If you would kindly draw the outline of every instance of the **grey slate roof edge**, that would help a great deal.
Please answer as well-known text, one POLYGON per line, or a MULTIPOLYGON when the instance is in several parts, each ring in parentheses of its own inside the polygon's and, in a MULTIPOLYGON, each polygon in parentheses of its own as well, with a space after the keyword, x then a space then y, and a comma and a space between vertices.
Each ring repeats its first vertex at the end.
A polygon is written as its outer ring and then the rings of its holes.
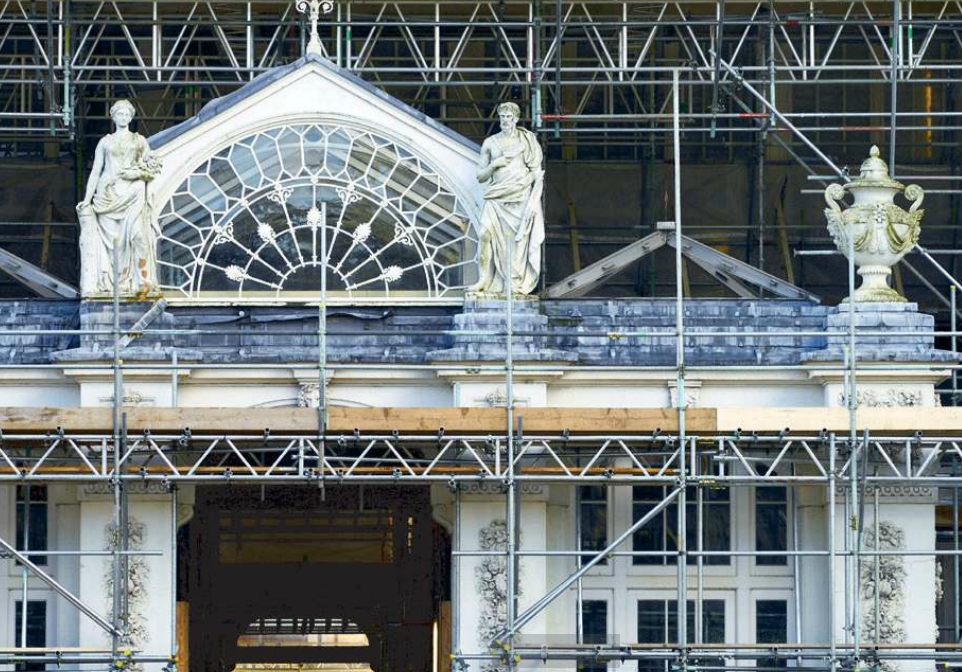
POLYGON ((266 71, 238 89, 224 96, 209 101, 197 115, 181 123, 157 133, 147 139, 152 150, 156 150, 192 129, 214 118, 239 103, 311 62, 316 63, 393 106, 400 111, 474 152, 480 152, 479 145, 394 97, 372 84, 317 55, 309 54, 289 64, 266 71))

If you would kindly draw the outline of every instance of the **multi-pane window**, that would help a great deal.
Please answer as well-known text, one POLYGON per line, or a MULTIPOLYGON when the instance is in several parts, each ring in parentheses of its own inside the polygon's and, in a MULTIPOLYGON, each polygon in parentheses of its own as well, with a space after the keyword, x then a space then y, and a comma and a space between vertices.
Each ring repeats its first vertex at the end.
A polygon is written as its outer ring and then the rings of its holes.
MULTIPOLYGON (((637 635, 639 643, 652 644, 676 644, 678 640, 677 631, 678 623, 677 600, 639 600, 637 604, 637 635)), ((724 600, 703 600, 702 607, 702 643, 723 643, 725 639, 725 607, 724 600)), ((687 641, 696 642, 695 621, 695 600, 688 600, 686 605, 687 641)), ((638 672, 667 672, 669 668, 668 661, 640 661, 638 668, 638 672)), ((708 661, 700 661, 704 666, 708 661)))
MULTIPOLYGON (((46 602, 42 600, 28 600, 26 628, 26 648, 46 647, 46 602)), ((17 600, 15 604, 14 633, 14 641, 18 647, 22 644, 22 635, 23 601, 17 600)), ((15 668, 19 672, 31 672, 35 670, 44 670, 46 666, 42 663, 18 663, 15 668)))
MULTIPOLYGON (((703 490, 702 521, 704 551, 730 551, 731 510, 729 489, 705 489, 703 490)), ((633 534, 633 551, 674 551, 678 549, 677 538, 678 513, 679 507, 676 500, 633 534)), ((633 490, 633 516, 636 521, 654 508, 669 494, 665 487, 635 486, 633 490)), ((693 486, 687 488, 686 546, 690 552, 697 551, 698 518, 697 489, 693 486)), ((636 556, 632 557, 634 565, 649 565, 676 564, 676 556, 654 555, 636 556)), ((704 565, 730 565, 730 557, 726 555, 710 555, 704 557, 704 565)), ((696 564, 697 557, 689 554, 687 563, 696 564)))
MULTIPOLYGON (((587 551, 600 551, 607 547, 607 488, 601 485, 596 486, 579 486, 579 504, 581 549, 587 551)), ((582 557, 586 562, 593 554, 589 553, 582 557)), ((602 559, 599 564, 606 564, 608 560, 602 559)))
MULTIPOLYGON (((760 644, 779 644, 786 643, 788 638, 787 627, 788 620, 787 615, 787 600, 756 600, 756 642, 760 644)), ((787 667, 785 659, 768 658, 759 661, 759 667, 787 667)))
MULTIPOLYGON (((608 639, 607 626, 608 603, 604 600, 583 600, 582 605, 582 623, 583 643, 588 644, 606 644, 608 639)), ((604 672, 607 668, 607 663, 596 661, 586 661, 580 669, 584 672, 604 672)))
MULTIPOLYGON (((47 487, 42 485, 29 486, 16 486, 16 546, 17 550, 42 551, 47 550, 48 514, 47 487), (26 514, 28 510, 28 494, 29 496, 29 518, 26 514), (24 546, 25 539, 29 542, 28 546, 24 546)), ((29 557, 34 564, 43 565, 47 563, 47 557, 43 555, 31 555, 29 557)))
MULTIPOLYGON (((764 486, 756 488, 755 497, 755 545, 757 551, 786 551, 788 534, 787 513, 788 508, 787 495, 787 489, 782 486, 764 486)), ((787 565, 787 557, 783 555, 759 555, 755 557, 756 565, 787 565)))
POLYGON ((287 291, 318 291, 323 268, 331 291, 388 295, 406 292, 437 297, 466 288, 472 279, 465 272, 475 263, 476 241, 466 208, 443 171, 438 171, 400 144, 374 131, 316 122, 265 129, 238 140, 197 166, 161 210, 158 267, 161 289, 195 298, 205 291, 228 292, 240 296, 287 291))

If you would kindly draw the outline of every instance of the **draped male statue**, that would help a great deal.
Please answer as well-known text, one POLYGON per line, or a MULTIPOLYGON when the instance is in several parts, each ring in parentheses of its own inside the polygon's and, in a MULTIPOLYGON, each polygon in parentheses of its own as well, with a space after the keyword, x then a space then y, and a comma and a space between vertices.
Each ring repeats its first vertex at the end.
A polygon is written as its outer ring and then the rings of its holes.
POLYGON ((485 140, 482 146, 477 178, 485 186, 484 201, 479 222, 480 278, 471 290, 485 294, 505 294, 509 276, 513 293, 529 294, 535 290, 541 270, 541 247, 544 240, 544 218, 541 200, 543 189, 543 155, 535 134, 517 126, 521 110, 515 103, 507 102, 498 106, 501 131, 485 140), (509 245, 511 249, 511 270, 507 269, 509 245))
POLYGON ((84 199, 76 208, 80 222, 81 294, 85 297, 109 296, 113 291, 116 276, 118 293, 124 297, 144 298, 157 293, 156 242, 159 231, 149 197, 147 184, 160 172, 161 166, 151 155, 146 139, 141 134, 128 130, 135 113, 133 105, 124 99, 111 106, 110 115, 116 127, 114 132, 103 137, 98 144, 84 199))

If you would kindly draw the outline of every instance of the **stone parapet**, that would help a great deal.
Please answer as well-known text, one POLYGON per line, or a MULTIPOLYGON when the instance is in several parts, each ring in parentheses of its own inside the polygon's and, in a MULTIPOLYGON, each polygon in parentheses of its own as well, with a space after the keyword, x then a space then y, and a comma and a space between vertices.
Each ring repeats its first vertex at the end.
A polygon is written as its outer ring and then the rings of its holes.
MULTIPOLYGON (((675 362, 675 299, 594 299, 513 301, 514 357, 517 361, 565 362, 593 366, 673 366, 675 362)), ((504 300, 466 299, 463 305, 338 306, 327 309, 327 359, 334 363, 419 364, 429 362, 503 361, 507 320, 504 300)), ((842 361, 848 338, 849 306, 827 307, 801 300, 694 299, 684 302, 686 363, 693 366, 780 365, 842 361)), ((180 360, 213 363, 268 363, 315 362, 318 358, 318 309, 310 306, 242 306, 169 304, 147 329, 203 330, 204 334, 139 334, 121 354, 126 361, 169 360, 175 346, 180 360)), ((9 364, 108 360, 112 358, 112 303, 34 300, 0 302, 0 322, 5 329, 44 330, 86 329, 93 333, 83 335, 53 334, 44 336, 0 334, 0 361, 9 364)), ((911 332, 934 331, 934 317, 918 312, 916 304, 856 304, 856 328, 886 333, 859 336, 857 347, 859 361, 953 361, 954 354, 934 348, 934 337, 911 332)), ((130 302, 121 305, 121 330, 129 330, 153 305, 147 302, 130 302)))
POLYGON ((78 302, 70 301, 36 299, 20 301, 0 301, 0 364, 23 364, 44 363, 48 361, 52 352, 70 347, 76 336, 62 333, 41 334, 16 332, 55 331, 69 331, 77 328, 78 302))

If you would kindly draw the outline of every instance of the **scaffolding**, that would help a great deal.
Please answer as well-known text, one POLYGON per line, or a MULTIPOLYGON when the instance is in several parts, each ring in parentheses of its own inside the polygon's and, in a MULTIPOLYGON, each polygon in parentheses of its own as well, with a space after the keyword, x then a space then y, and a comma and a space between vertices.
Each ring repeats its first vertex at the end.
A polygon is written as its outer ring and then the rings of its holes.
MULTIPOLYGON (((955 114, 941 112, 943 127, 899 125, 915 115, 892 108, 888 125, 838 126, 838 115, 820 114, 809 128, 795 123, 807 117, 778 110, 775 83, 804 87, 819 81, 888 83, 894 104, 898 88, 934 83, 917 75, 922 71, 950 79, 958 66, 936 57, 936 44, 960 39, 952 12, 962 12, 957 3, 894 3, 892 27, 899 37, 889 46, 869 5, 862 3, 808 3, 798 12, 778 12, 758 3, 686 3, 690 13, 675 3, 471 3, 476 9, 454 20, 441 13, 449 8, 466 12, 462 3, 415 3, 435 17, 417 20, 398 3, 379 4, 375 20, 358 20, 359 10, 372 4, 339 2, 325 49, 340 65, 384 84, 447 92, 479 85, 522 88, 532 98, 537 127, 546 133, 671 132, 675 269, 675 400, 670 422, 641 432, 572 433, 561 423, 552 430, 524 431, 524 412, 515 406, 515 376, 532 368, 513 359, 515 297, 508 293, 506 330, 474 333, 506 338, 505 358, 476 368, 504 376, 506 402, 496 431, 333 430, 326 392, 328 372, 365 366, 327 361, 328 290, 322 281, 317 300, 304 304, 318 309, 318 362, 296 364, 316 373, 320 391, 315 423, 295 430, 275 425, 261 432, 141 426, 131 432, 124 403, 124 374, 131 369, 170 371, 173 388, 184 363, 129 363, 122 360, 123 347, 133 336, 200 334, 202 330, 131 329, 120 324, 120 300, 114 281, 113 314, 111 362, 70 366, 112 371, 114 390, 108 423, 79 433, 68 426, 21 429, 11 420, 0 436, 0 483, 87 482, 110 486, 115 529, 126 529, 129 488, 136 483, 158 483, 169 492, 173 546, 163 550, 131 550, 123 533, 109 552, 86 549, 32 551, 0 539, 3 554, 23 567, 23 605, 28 601, 27 575, 36 576, 111 636, 112 646, 105 650, 28 649, 25 607, 18 646, 0 651, 0 663, 109 664, 113 670, 138 663, 160 663, 175 670, 177 651, 131 651, 125 644, 128 610, 123 590, 115 590, 111 614, 100 614, 30 560, 31 554, 110 554, 114 586, 124 584, 127 558, 135 554, 167 554, 176 573, 177 486, 181 483, 303 484, 332 489, 341 484, 448 484, 456 504, 452 568, 452 666, 489 662, 514 670, 522 661, 668 661, 679 669, 751 669, 761 659, 834 670, 903 661, 927 661, 956 667, 962 660, 959 644, 886 644, 865 636, 860 618, 860 561, 885 556, 948 556, 959 577, 958 479, 962 442, 959 429, 935 433, 877 431, 859 416, 859 339, 880 334, 856 328, 855 311, 849 311, 845 362, 819 367, 845 373, 847 426, 829 430, 766 428, 712 426, 687 406, 686 377, 701 368, 689 365, 681 257, 684 221, 681 192, 682 136, 789 131, 834 174, 819 179, 848 178, 810 135, 828 131, 885 133, 894 152, 898 131, 955 132, 955 114), (771 485, 823 487, 827 493, 825 548, 772 551, 797 565, 801 557, 827 557, 830 642, 797 641, 774 644, 707 644, 688 628, 687 599, 694 589, 695 614, 703 613, 704 561, 716 554, 763 556, 759 550, 709 551, 698 533, 696 548, 687 547, 686 526, 700 523, 705 489, 771 485), (656 553, 677 558, 677 629, 675 642, 663 645, 532 642, 517 637, 526 623, 579 583, 604 558, 650 553, 622 550, 624 542, 670 504, 678 507, 676 550, 656 553), (651 511, 621 530, 602 551, 521 549, 518 524, 524 484, 664 485, 667 494, 651 511), (860 506, 885 486, 952 488, 955 532, 953 549, 872 550, 864 547, 860 506), (457 587, 461 558, 499 556, 506 562, 508 606, 503 630, 484 652, 462 650, 457 587), (465 548, 459 525, 464 486, 479 482, 497 484, 503 493, 508 542, 504 552, 465 548), (518 564, 522 557, 582 557, 580 566, 526 609, 519 609, 518 564), (453 55, 420 47, 428 33, 434 43, 466 44, 481 29, 501 37, 494 48, 507 65, 495 69, 463 61, 463 46, 453 55), (561 111, 566 91, 603 90, 617 120, 561 111), (390 28, 417 56, 418 66, 393 71, 372 60, 390 28), (855 29, 875 56, 875 66, 847 62, 835 49, 844 30, 855 29), (583 30, 598 64, 564 63, 564 35, 583 30), (662 31, 677 41, 678 53, 664 65, 642 64, 662 31), (640 82, 669 89, 670 112, 644 107, 640 82), (708 114, 681 109, 696 90, 717 102, 708 114), (844 498, 845 520, 855 521, 839 548, 836 538, 837 497, 844 498), (753 30, 768 44, 761 65, 747 55, 753 30), (744 102, 750 111, 731 113, 720 109, 722 95, 744 102), (639 111, 629 117, 616 110, 623 97, 637 101, 639 111), (632 51, 637 29, 650 37, 642 55, 632 51), (827 53, 815 54, 823 30, 835 36, 827 53), (695 488, 698 517, 688 520, 689 488, 695 488), (845 637, 838 641, 835 614, 842 614, 845 637), (843 585, 844 608, 836 610, 836 585, 843 585), (690 581, 687 557, 696 558, 694 587, 690 581), (921 45, 907 26, 924 29, 921 45), (714 668, 699 661, 723 658, 714 668), (839 583, 836 560, 845 568, 839 583)), ((19 92, 42 88, 47 104, 38 111, 33 94, 13 97, 31 104, 6 114, 10 132, 55 136, 74 128, 77 89, 100 90, 101 101, 151 85, 185 94, 198 85, 221 91, 274 65, 293 17, 289 3, 256 3, 224 20, 218 3, 101 3, 76 1, 46 4, 42 21, 21 2, 5 2, 6 38, 28 42, 5 68, 5 85, 19 92), (191 58, 188 47, 213 25, 215 53, 191 58), (95 41, 110 42, 110 58, 95 57, 95 41), (181 27, 165 35, 170 12, 181 27)), ((961 365, 871 363, 872 371, 956 372, 961 365)), ((440 116, 450 123, 486 123, 486 115, 464 118, 447 111, 440 116)), ((959 580, 954 581, 954 640, 959 641, 959 580)), ((253 365, 189 364, 192 369, 249 368, 253 365)), ((6 336, 57 333, 13 329, 0 330, 6 336)), ((848 262, 849 296, 855 291, 855 268, 848 262)), ((617 340, 631 333, 580 333, 617 340)), ((955 326, 929 335, 957 339, 955 326)), ((178 115, 162 110, 152 118, 170 120, 178 115)), ((441 365, 411 365, 407 368, 436 371, 441 365)), ((801 163, 811 164, 772 134, 801 163)), ((950 275, 953 319, 956 281, 950 275)), ((177 641, 175 621, 170 622, 172 648, 177 641)), ((783 365, 772 370, 801 370, 803 365, 783 365)), ((799 336, 799 330, 764 335, 799 336)))
MULTIPOLYGON (((804 132, 836 165, 874 144, 887 147, 887 162, 903 176, 922 181, 929 194, 945 194, 953 219, 958 212, 959 112, 956 96, 962 40, 962 10, 954 0, 870 3, 853 1, 781 2, 697 0, 691 2, 584 0, 546 0, 359 2, 341 0, 320 17, 320 49, 331 61, 470 138, 480 140, 495 127, 491 111, 504 98, 519 100, 532 128, 542 135, 550 161, 625 161, 641 167, 642 206, 638 221, 608 222, 603 234, 573 208, 549 232, 549 247, 565 255, 570 247, 573 272, 588 258, 643 237, 662 197, 653 177, 659 164, 671 162, 671 72, 679 70, 685 159, 689 164, 744 163, 753 187, 746 222, 691 222, 688 231, 706 241, 738 246, 742 260, 767 270, 793 266, 793 252, 827 242, 811 221, 765 214, 783 167, 797 166, 808 173, 824 172, 820 155, 793 136, 792 127, 804 132)), ((122 0, 0 1, 0 154, 51 157, 67 150, 78 179, 97 139, 104 133, 110 102, 127 97, 135 104, 140 132, 148 135, 195 115, 205 103, 304 53, 307 17, 288 0, 197 2, 122 0)), ((927 229, 944 231, 950 251, 959 247, 955 225, 931 221, 927 229)), ((668 288, 668 279, 651 274, 650 282, 668 288)), ((52 228, 45 223, 43 240, 50 241, 52 228)), ((826 294, 845 295, 834 284, 826 294)), ((950 271, 960 273, 953 255, 950 271)), ((923 287, 933 277, 922 272, 923 287)))
MULTIPOLYGON (((346 71, 363 77, 469 137, 483 137, 491 126, 490 106, 508 93, 527 102, 534 128, 555 137, 566 134, 594 136, 615 142, 620 134, 671 134, 671 71, 680 71, 684 132, 738 144, 764 131, 779 133, 776 116, 742 93, 745 84, 756 88, 770 104, 794 98, 799 108, 781 114, 831 146, 868 133, 885 141, 891 152, 951 144, 960 126, 946 87, 957 80, 962 11, 956 2, 760 2, 756 0, 672 2, 505 0, 498 2, 341 2, 321 18, 321 52, 346 71), (858 91, 851 103, 818 97, 821 84, 837 92, 858 91), (885 84, 888 101, 867 99, 861 86, 885 84), (927 102, 919 109, 912 96, 925 89, 927 102)), ((130 96, 150 132, 192 116, 206 102, 303 53, 307 31, 295 29, 309 19, 286 0, 256 2, 52 0, 44 3, 7 0, 0 5, 0 117, 3 131, 19 138, 97 134, 83 122, 101 117, 112 100, 130 96)))

